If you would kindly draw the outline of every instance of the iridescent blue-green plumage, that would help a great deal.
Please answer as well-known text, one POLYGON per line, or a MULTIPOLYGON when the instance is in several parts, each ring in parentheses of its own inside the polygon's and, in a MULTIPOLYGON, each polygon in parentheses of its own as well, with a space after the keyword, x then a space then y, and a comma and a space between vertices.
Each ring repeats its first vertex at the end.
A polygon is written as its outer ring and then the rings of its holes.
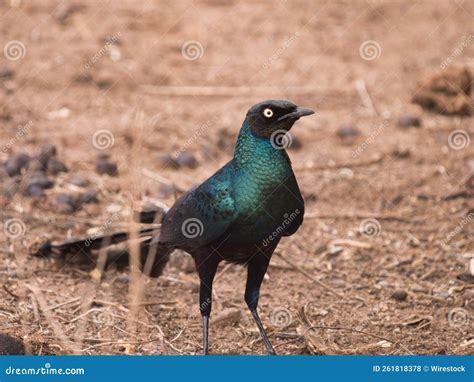
POLYGON ((226 261, 244 262, 255 254, 258 248, 266 246, 266 239, 281 227, 272 241, 279 240, 280 236, 293 234, 302 222, 304 210, 303 200, 291 167, 290 160, 284 149, 276 149, 272 140, 256 136, 251 131, 246 120, 241 129, 237 142, 233 159, 207 180, 181 197, 168 212, 163 222, 160 238, 160 243, 187 250, 198 248, 208 245, 221 249, 220 253, 226 261), (196 235, 186 233, 187 219, 196 219, 196 235), (253 244, 256 248, 249 253, 247 244, 253 244), (239 244, 247 252, 239 254, 239 244))

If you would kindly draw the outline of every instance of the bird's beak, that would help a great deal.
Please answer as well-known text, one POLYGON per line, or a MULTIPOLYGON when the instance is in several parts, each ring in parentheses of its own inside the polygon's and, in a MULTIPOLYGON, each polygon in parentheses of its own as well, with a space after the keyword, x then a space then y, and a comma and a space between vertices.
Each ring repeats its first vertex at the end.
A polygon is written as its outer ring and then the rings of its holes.
POLYGON ((284 115, 277 120, 279 121, 289 119, 298 119, 304 116, 310 115, 315 113, 314 111, 308 108, 300 107, 298 107, 292 112, 284 115))

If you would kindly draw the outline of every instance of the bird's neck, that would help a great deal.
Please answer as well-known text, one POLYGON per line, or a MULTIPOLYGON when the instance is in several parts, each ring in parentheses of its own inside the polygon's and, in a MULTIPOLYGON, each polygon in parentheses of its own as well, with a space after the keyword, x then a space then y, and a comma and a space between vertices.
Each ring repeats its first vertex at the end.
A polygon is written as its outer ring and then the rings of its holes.
POLYGON ((284 149, 279 150, 274 148, 269 139, 259 137, 252 133, 247 121, 244 121, 239 134, 235 148, 233 161, 238 168, 259 169, 265 170, 265 165, 268 164, 271 168, 275 166, 279 167, 283 169, 291 168, 291 164, 288 155, 284 149))

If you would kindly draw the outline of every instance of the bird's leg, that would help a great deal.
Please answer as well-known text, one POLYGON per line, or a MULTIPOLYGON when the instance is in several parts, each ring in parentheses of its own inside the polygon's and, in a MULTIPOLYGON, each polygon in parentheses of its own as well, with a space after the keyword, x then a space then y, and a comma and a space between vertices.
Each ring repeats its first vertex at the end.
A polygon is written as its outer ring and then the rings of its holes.
POLYGON ((261 320, 258 314, 257 309, 260 291, 260 287, 269 264, 270 258, 266 254, 260 253, 252 259, 248 265, 248 274, 245 295, 245 300, 257 325, 261 337, 264 343, 267 353, 274 356, 276 354, 268 338, 261 320))
POLYGON ((212 304, 212 286, 219 261, 217 261, 211 257, 201 262, 196 259, 196 267, 198 271, 200 279, 200 292, 199 296, 200 302, 200 308, 203 324, 203 354, 208 355, 208 341, 209 321, 212 304))

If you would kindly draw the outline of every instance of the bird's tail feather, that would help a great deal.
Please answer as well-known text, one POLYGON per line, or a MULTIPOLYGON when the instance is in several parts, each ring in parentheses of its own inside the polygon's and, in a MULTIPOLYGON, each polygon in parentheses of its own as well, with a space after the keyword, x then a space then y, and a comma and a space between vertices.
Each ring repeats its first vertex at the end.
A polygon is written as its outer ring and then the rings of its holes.
MULTIPOLYGON (((52 243, 48 241, 40 245, 40 247, 32 253, 34 256, 47 257, 51 256, 62 257, 77 254, 82 256, 87 262, 95 264, 94 257, 90 256, 92 251, 104 248, 130 240, 130 233, 125 231, 107 234, 86 238, 70 240, 57 244, 52 243)), ((140 268, 146 274, 152 277, 158 277, 162 272, 172 250, 158 242, 153 236, 157 231, 157 227, 141 229, 138 236, 142 240, 139 244, 140 250, 140 268)), ((122 267, 130 264, 130 250, 124 250, 112 250, 107 252, 106 268, 114 264, 122 267)))

